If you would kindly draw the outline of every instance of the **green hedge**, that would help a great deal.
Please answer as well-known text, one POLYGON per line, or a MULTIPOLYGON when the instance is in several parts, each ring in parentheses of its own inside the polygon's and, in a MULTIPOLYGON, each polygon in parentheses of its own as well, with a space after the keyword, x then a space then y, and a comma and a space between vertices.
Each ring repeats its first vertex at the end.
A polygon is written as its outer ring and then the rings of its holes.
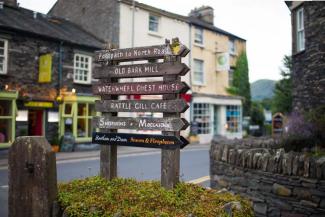
POLYGON ((123 217, 121 216, 144 217, 160 217, 175 216, 179 217, 198 216, 206 217, 217 216, 228 216, 229 211, 232 212, 232 216, 245 217, 253 216, 253 213, 250 202, 237 195, 235 196, 228 193, 218 193, 214 190, 210 190, 191 184, 179 183, 173 190, 167 190, 161 187, 159 182, 153 181, 147 181, 139 182, 132 179, 125 179, 117 178, 109 182, 99 177, 93 177, 82 180, 76 180, 69 183, 59 184, 59 202, 64 211, 66 216, 75 217, 82 217, 89 216, 93 217, 106 216, 123 217), (229 204, 232 210, 225 211, 230 202, 236 202, 229 204))

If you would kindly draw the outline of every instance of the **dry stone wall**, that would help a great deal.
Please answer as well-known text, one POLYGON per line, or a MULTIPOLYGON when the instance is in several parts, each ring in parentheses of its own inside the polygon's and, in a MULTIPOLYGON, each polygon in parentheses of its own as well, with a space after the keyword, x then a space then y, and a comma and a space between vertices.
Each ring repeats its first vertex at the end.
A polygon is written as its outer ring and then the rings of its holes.
POLYGON ((225 188, 232 192, 240 194, 252 200, 255 213, 256 216, 315 217, 325 216, 325 157, 315 157, 305 153, 299 153, 293 152, 285 153, 273 139, 261 139, 257 140, 247 139, 230 141, 222 140, 216 140, 212 141, 210 153, 210 165, 211 187, 216 189, 225 188))

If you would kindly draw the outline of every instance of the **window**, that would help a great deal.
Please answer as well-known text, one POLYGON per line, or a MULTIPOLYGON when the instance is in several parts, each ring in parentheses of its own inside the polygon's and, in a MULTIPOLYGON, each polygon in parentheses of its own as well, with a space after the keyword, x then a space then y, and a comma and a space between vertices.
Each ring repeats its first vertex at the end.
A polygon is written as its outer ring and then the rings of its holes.
POLYGON ((232 67, 228 72, 228 86, 233 86, 233 82, 234 70, 232 67))
POLYGON ((203 29, 201 28, 195 27, 195 30, 194 43, 201 44, 203 44, 203 29))
POLYGON ((8 41, 3 39, 0 39, 0 74, 7 74, 7 68, 8 52, 8 41))
POLYGON ((91 137, 92 131, 92 123, 91 125, 93 115, 94 115, 95 110, 94 109, 94 104, 84 103, 78 103, 77 120, 77 138, 84 138, 91 137))
POLYGON ((16 116, 17 112, 16 107, 16 100, 18 96, 18 92, 10 93, 12 92, 0 92, 0 148, 9 147, 14 140, 15 139, 16 125, 15 127, 16 120, 16 116))
POLYGON ((90 84, 91 82, 91 66, 92 60, 91 56, 84 55, 80 54, 75 54, 74 59, 74 81, 75 83, 90 84))
POLYGON ((149 15, 149 31, 156 32, 160 31, 159 30, 159 17, 153 15, 149 15))
POLYGON ((241 128, 241 107, 236 105, 230 105, 226 107, 226 122, 227 120, 226 128, 227 132, 236 133, 236 132, 240 132, 241 128))
POLYGON ((296 14, 296 35, 297 39, 296 46, 297 52, 301 51, 305 49, 305 40, 304 23, 304 13, 303 8, 302 8, 298 10, 296 14))
POLYGON ((211 118, 210 111, 210 105, 206 103, 194 103, 193 106, 193 119, 198 125, 198 134, 209 134, 211 130, 210 127, 211 123, 210 116, 211 118))
POLYGON ((63 102, 60 106, 60 134, 59 132, 60 137, 66 134, 72 134, 76 138, 76 142, 90 142, 93 129, 92 126, 92 119, 96 114, 94 106, 95 100, 99 99, 95 97, 82 96, 78 96, 72 101, 67 101, 63 102))
POLYGON ((237 54, 236 53, 235 41, 233 40, 229 40, 229 53, 233 55, 237 54))
POLYGON ((205 84, 204 83, 204 68, 203 70, 204 61, 202 60, 194 59, 194 78, 193 80, 194 84, 201 85, 205 84))

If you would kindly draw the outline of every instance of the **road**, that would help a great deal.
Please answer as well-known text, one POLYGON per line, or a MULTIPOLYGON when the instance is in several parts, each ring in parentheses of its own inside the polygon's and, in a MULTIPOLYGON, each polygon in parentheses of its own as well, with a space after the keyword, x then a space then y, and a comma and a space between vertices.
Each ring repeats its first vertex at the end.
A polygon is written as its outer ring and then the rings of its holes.
MULTIPOLYGON (((160 150, 156 151, 142 153, 128 154, 124 154, 118 155, 118 177, 133 178, 139 180, 160 180, 160 166, 161 154, 160 150)), ((180 180, 183 181, 193 181, 193 182, 208 187, 209 183, 206 176, 209 176, 209 160, 208 147, 199 148, 186 148, 181 151, 180 180)), ((59 182, 82 178, 90 176, 98 175, 99 171, 99 161, 98 157, 68 160, 57 161, 57 173, 59 182)), ((8 216, 8 170, 2 168, 0 171, 0 216, 4 217, 8 216)))

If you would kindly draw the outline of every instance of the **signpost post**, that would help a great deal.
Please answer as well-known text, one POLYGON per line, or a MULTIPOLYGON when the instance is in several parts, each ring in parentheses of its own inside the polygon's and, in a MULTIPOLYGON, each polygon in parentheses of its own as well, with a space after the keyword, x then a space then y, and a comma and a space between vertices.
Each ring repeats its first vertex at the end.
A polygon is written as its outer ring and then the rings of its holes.
POLYGON ((189 86, 185 82, 181 82, 181 76, 185 75, 189 70, 187 66, 181 62, 181 58, 186 56, 190 51, 175 38, 172 41, 172 45, 168 40, 162 45, 121 49, 109 49, 96 52, 96 61, 102 63, 102 67, 94 73, 94 78, 100 79, 98 83, 93 86, 93 94, 101 96, 101 100, 96 102, 95 106, 97 111, 102 112, 102 116, 93 118, 93 125, 100 129, 100 132, 93 132, 93 143, 101 144, 100 165, 100 172, 102 177, 110 180, 117 176, 117 145, 128 146, 158 148, 162 149, 161 168, 161 184, 166 188, 173 188, 179 180, 180 153, 180 149, 185 147, 189 142, 180 135, 180 131, 185 129, 190 125, 187 121, 180 117, 180 113, 185 112, 189 107, 183 98, 181 99, 180 94, 185 93, 189 90, 189 86), (117 112, 163 112, 163 118, 147 118, 117 117, 117 112), (163 95, 163 100, 118 100, 118 95, 163 95), (163 77, 163 81, 119 83, 117 79, 122 78, 136 78, 139 77, 163 77), (162 135, 117 133, 117 129, 150 130, 162 131, 162 135), (154 59, 164 59, 164 63, 153 63, 126 65, 118 65, 119 62, 139 60, 151 60, 154 59))

